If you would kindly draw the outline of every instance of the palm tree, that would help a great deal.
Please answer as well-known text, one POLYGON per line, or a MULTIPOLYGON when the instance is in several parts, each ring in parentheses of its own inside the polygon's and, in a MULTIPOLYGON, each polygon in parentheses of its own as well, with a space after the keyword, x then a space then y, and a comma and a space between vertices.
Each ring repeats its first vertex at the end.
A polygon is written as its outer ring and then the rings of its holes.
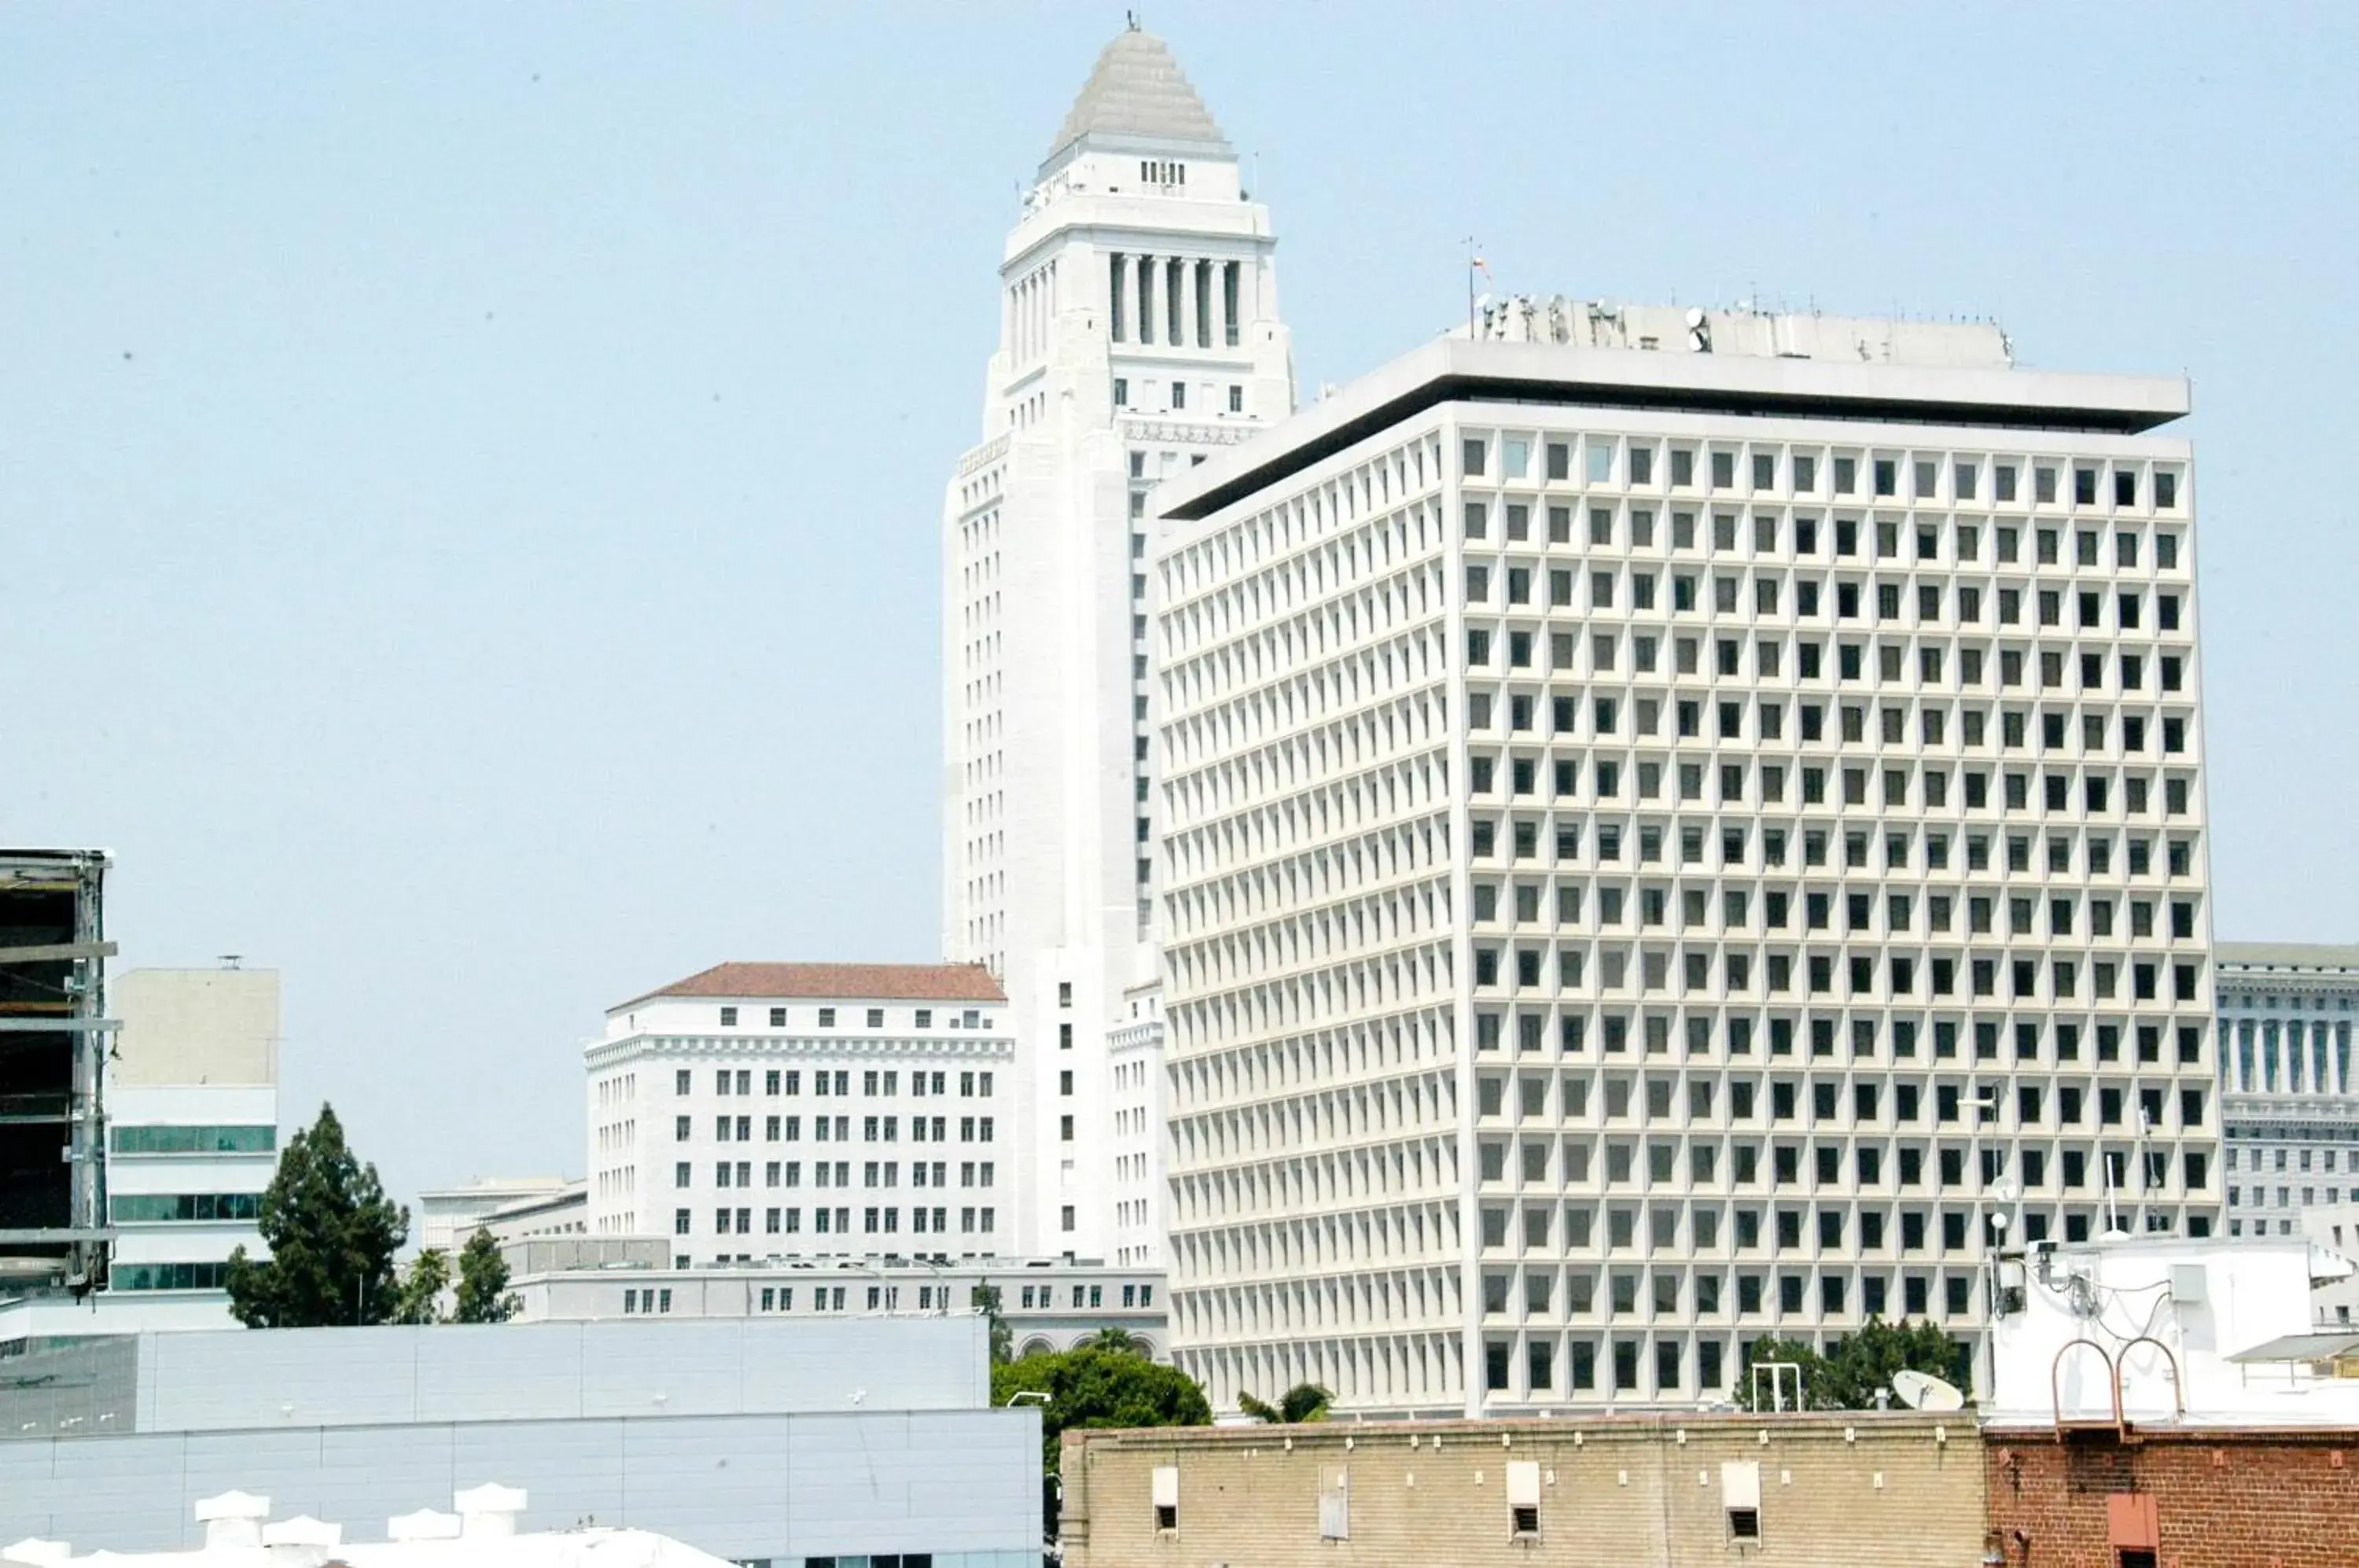
POLYGON ((1307 1383, 1295 1386, 1285 1392, 1275 1407, 1248 1393, 1239 1394, 1239 1407, 1244 1413, 1272 1424, 1297 1424, 1321 1421, 1327 1419, 1333 1396, 1330 1390, 1321 1385, 1307 1383))
POLYGON ((1085 1343, 1090 1348, 1135 1355, 1144 1354, 1142 1342, 1128 1331, 1120 1327, 1109 1326, 1101 1329, 1085 1343))

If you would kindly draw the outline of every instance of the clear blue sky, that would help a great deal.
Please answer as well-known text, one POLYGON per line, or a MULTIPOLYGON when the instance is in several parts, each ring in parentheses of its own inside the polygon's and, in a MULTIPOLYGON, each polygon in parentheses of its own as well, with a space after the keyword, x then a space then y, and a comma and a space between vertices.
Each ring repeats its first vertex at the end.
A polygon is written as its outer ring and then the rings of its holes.
MULTIPOLYGON (((1000 242, 1027 179, 1122 9, 1115 5, 15 5, 0 9, 0 650, 11 681, 0 737, 0 840, 109 846, 120 856, 110 918, 126 965, 202 963, 228 951, 284 971, 289 1119, 332 1097, 397 1194, 477 1173, 582 1169, 580 1048, 611 1002, 722 959, 936 955, 937 510, 951 462, 976 435, 1000 242)), ((2359 942, 2359 540, 2354 524, 2359 11, 2350 6, 1455 6, 1164 5, 1149 10, 1271 201, 1305 395, 1407 350, 1462 311, 1462 235, 1478 234, 1504 289, 1999 317, 2027 364, 2193 376, 2217 929, 2229 937, 2359 942)))

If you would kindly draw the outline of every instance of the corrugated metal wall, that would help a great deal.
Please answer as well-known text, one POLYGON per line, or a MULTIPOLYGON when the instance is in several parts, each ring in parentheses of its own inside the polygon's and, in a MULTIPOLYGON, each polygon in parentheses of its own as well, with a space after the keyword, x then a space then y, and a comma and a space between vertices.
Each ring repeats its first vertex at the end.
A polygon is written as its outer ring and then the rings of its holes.
POLYGON ((347 1541, 381 1540, 386 1519, 424 1506, 449 1508, 452 1491, 492 1480, 531 1494, 524 1529, 559 1529, 588 1520, 656 1530, 717 1555, 743 1560, 931 1552, 937 1568, 1031 1568, 1040 1558, 1038 1415, 1029 1406, 1011 1410, 482 1421, 334 1428, 309 1426, 0 1442, 0 1541, 29 1535, 66 1540, 78 1550, 148 1550, 196 1545, 195 1500, 235 1487, 270 1497, 275 1518, 301 1512, 344 1524, 347 1541))
MULTIPOLYGON (((980 1316, 595 1323, 187 1333, 142 1336, 136 1429, 145 1432, 625 1416, 983 1409, 988 1406, 987 1325, 980 1316)), ((22 1431, 0 1394, 0 1433, 22 1431)))

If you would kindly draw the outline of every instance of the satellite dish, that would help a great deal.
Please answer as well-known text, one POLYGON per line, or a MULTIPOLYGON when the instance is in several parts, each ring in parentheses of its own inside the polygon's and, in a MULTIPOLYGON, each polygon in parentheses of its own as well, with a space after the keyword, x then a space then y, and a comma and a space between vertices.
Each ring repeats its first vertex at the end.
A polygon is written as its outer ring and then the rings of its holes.
POLYGON ((1686 316, 1687 325, 1691 329, 1701 328, 1705 324, 1706 313, 1701 308, 1690 308, 1686 316))
POLYGON ((1891 1381, 1892 1392, 1902 1404, 1919 1411, 1946 1412, 1962 1410, 1964 1404, 1964 1396, 1956 1387, 1937 1377, 1912 1369, 1904 1368, 1894 1373, 1891 1381))

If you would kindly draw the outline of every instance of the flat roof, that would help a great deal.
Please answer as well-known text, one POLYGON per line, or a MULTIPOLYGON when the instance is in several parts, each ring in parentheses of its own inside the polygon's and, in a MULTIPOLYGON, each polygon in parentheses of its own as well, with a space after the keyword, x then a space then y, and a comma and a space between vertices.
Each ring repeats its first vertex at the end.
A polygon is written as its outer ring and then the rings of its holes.
POLYGON ((2222 942, 2213 945, 2214 961, 2223 965, 2246 965, 2267 969, 2303 970, 2359 969, 2359 945, 2349 945, 2222 942))
POLYGON ((1163 483, 1155 504, 1163 517, 1195 521, 1438 404, 1462 402, 1653 409, 1676 412, 2136 434, 2185 416, 2192 406, 2187 378, 2035 371, 2011 367, 1875 363, 1441 338, 1405 354, 1249 441, 1163 483))

